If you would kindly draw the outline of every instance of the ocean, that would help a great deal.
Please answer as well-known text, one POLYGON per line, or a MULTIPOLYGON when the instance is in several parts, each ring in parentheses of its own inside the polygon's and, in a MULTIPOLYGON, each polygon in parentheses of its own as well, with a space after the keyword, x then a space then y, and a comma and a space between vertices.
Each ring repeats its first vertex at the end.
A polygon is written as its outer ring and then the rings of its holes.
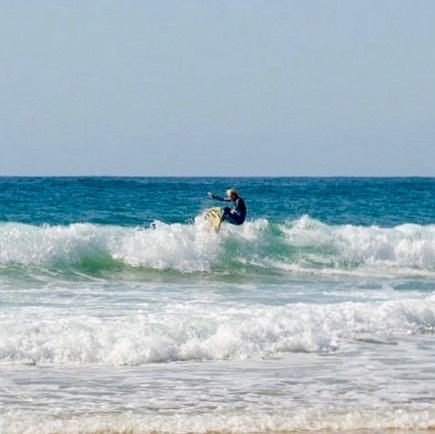
POLYGON ((127 434, 164 433, 427 432, 435 428, 435 178, 19 178, 0 178, 0 430, 1 434, 127 434), (220 204, 206 196, 209 191, 222 196, 228 188, 236 188, 247 203, 248 217, 244 226, 223 225, 217 234, 202 217, 206 209, 220 204))

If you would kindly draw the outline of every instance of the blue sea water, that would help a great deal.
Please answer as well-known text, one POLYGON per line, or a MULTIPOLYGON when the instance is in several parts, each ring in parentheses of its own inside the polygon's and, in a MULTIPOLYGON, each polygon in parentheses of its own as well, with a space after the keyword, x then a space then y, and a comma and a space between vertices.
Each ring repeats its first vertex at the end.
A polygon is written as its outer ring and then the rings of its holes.
POLYGON ((0 178, 0 433, 220 433, 298 432, 407 430, 424 432, 435 428, 435 193, 435 178, 114 178, 0 178), (237 188, 248 204, 248 219, 241 227, 225 224, 217 235, 203 218, 204 210, 219 204, 206 196, 209 190, 221 195, 229 188, 237 188))

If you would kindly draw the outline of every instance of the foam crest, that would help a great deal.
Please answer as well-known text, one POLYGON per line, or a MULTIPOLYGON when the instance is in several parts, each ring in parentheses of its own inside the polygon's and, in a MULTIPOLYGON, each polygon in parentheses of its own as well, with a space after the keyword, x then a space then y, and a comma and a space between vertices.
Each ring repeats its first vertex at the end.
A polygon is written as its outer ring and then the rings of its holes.
POLYGON ((155 310, 106 319, 103 312, 98 316, 57 312, 55 318, 44 308, 33 309, 30 317, 24 308, 14 316, 4 314, 0 319, 2 326, 0 333, 0 359, 1 363, 22 364, 30 363, 134 365, 193 360, 237 360, 266 357, 291 352, 329 352, 342 348, 348 343, 361 337, 394 336, 425 333, 433 333, 435 329, 435 305, 432 298, 422 300, 392 301, 380 303, 347 303, 328 305, 297 304, 278 307, 258 306, 235 307, 230 309, 217 304, 211 312, 207 304, 194 306, 186 304, 175 304, 155 310))
POLYGON ((400 225, 392 228, 368 227, 345 225, 330 226, 304 215, 301 219, 280 226, 288 244, 294 248, 298 249, 296 256, 296 264, 302 268, 324 267, 338 271, 344 271, 354 269, 358 267, 369 266, 371 271, 376 270, 383 271, 387 269, 400 271, 400 269, 426 271, 435 272, 435 225, 425 226, 410 224, 400 225))
POLYGON ((423 226, 407 224, 389 228, 342 225, 331 226, 306 216, 294 221, 283 223, 272 223, 264 219, 249 221, 240 227, 225 224, 217 235, 204 220, 202 216, 198 216, 192 224, 170 224, 156 222, 150 227, 137 227, 103 226, 88 224, 74 224, 67 226, 34 226, 12 223, 0 224, 0 265, 7 266, 16 264, 26 266, 36 265, 53 269, 80 268, 83 263, 92 263, 95 269, 112 267, 116 270, 120 264, 128 267, 158 270, 175 270, 183 273, 202 272, 212 272, 217 269, 238 274, 249 267, 267 276, 271 270, 323 273, 354 273, 366 275, 404 275, 408 274, 433 275, 435 271, 435 225, 423 226))
POLYGON ((202 220, 197 219, 196 223, 191 225, 155 223, 151 228, 128 228, 87 224, 75 224, 67 226, 46 226, 38 227, 21 224, 5 224, 0 227, 0 263, 4 265, 12 264, 54 266, 58 264, 71 267, 87 258, 105 264, 107 258, 135 267, 146 267, 156 269, 173 269, 187 272, 209 270, 220 250, 219 239, 202 220))
POLYGON ((68 226, 44 226, 40 227, 15 223, 8 223, 0 225, 0 241, 1 245, 0 256, 0 264, 7 264, 37 265, 48 264, 58 261, 73 262, 78 260, 84 255, 93 255, 97 251, 103 249, 108 232, 108 229, 104 228, 97 230, 95 226, 88 224, 76 224, 68 226))

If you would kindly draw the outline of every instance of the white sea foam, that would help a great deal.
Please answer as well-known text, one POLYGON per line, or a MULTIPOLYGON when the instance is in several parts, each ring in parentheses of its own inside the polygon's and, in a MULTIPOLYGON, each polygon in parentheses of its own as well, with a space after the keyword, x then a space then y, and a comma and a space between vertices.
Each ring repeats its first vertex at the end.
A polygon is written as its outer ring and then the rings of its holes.
POLYGON ((280 227, 289 245, 300 250, 297 261, 280 263, 281 267, 313 270, 320 268, 326 269, 330 271, 347 273, 351 271, 371 273, 396 272, 400 274, 416 272, 422 274, 427 273, 431 275, 435 270, 435 225, 427 226, 408 224, 400 225, 392 228, 368 227, 345 225, 330 226, 305 216, 295 222, 290 222, 280 227))
POLYGON ((274 356, 290 352, 330 352, 338 349, 343 350, 353 340, 368 336, 374 338, 435 332, 435 304, 433 298, 394 300, 374 303, 358 303, 350 302, 322 305, 301 303, 284 306, 239 306, 215 305, 212 310, 207 303, 193 304, 176 302, 153 306, 142 305, 135 311, 125 312, 118 309, 117 318, 108 317, 104 307, 90 313, 85 310, 61 309, 52 310, 40 307, 19 310, 13 315, 7 312, 0 313, 0 361, 4 364, 84 364, 139 365, 174 361, 205 360, 239 360, 274 356))
POLYGON ((373 432, 392 430, 432 430, 435 426, 435 407, 428 405, 411 405, 404 408, 368 410, 336 410, 331 406, 326 410, 309 409, 294 411, 283 410, 271 412, 242 410, 203 412, 193 413, 184 411, 176 414, 163 414, 141 415, 129 410, 124 414, 114 414, 78 415, 71 417, 61 417, 11 412, 0 415, 0 431, 10 434, 92 434, 101 433, 126 434, 169 433, 207 433, 212 432, 216 433, 303 432, 346 432, 350 431, 373 432))
POLYGON ((81 261, 90 260, 96 265, 107 266, 107 259, 132 267, 159 270, 175 270, 186 273, 211 271, 216 267, 223 268, 230 273, 237 272, 240 264, 255 267, 268 273, 270 269, 328 274, 333 273, 372 275, 421 275, 433 276, 435 272, 435 226, 423 226, 407 224, 391 228, 365 227, 346 225, 331 226, 305 216, 298 220, 276 225, 262 219, 248 222, 240 227, 225 225, 217 235, 200 216, 191 224, 166 224, 158 221, 150 228, 139 227, 135 228, 86 224, 74 224, 67 226, 34 226, 12 223, 0 224, 0 265, 35 265, 53 268, 80 266, 81 261))
POLYGON ((201 271, 209 269, 219 251, 219 241, 214 233, 200 220, 195 225, 167 224, 156 222, 152 228, 128 228, 87 224, 75 224, 67 226, 48 226, 38 227, 20 224, 5 224, 0 227, 0 263, 5 265, 12 264, 52 266, 61 263, 73 265, 84 258, 91 258, 98 260, 100 256, 105 255, 135 267, 139 266, 160 269, 175 269, 181 271, 201 271))
POLYGON ((88 255, 91 256, 101 254, 110 242, 122 236, 123 228, 91 225, 92 224, 75 224, 67 226, 50 226, 46 225, 40 227, 16 223, 0 224, 0 263, 5 265, 10 264, 35 265, 49 265, 59 261, 73 263, 88 255))
POLYGON ((209 270, 220 253, 220 246, 219 239, 203 221, 198 219, 194 225, 174 224, 170 225, 159 222, 155 222, 152 229, 143 229, 127 230, 122 239, 112 242, 109 249, 113 258, 135 267, 144 266, 156 269, 173 269, 185 272, 209 270))

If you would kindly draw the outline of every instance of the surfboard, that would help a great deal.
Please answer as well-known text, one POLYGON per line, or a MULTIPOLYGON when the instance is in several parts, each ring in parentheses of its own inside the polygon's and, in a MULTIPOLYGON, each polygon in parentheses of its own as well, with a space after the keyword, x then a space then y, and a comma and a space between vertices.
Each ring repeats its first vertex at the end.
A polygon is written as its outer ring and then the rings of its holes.
POLYGON ((218 232, 222 223, 222 208, 218 207, 216 207, 209 209, 205 214, 205 218, 211 225, 214 228, 215 232, 218 232))

